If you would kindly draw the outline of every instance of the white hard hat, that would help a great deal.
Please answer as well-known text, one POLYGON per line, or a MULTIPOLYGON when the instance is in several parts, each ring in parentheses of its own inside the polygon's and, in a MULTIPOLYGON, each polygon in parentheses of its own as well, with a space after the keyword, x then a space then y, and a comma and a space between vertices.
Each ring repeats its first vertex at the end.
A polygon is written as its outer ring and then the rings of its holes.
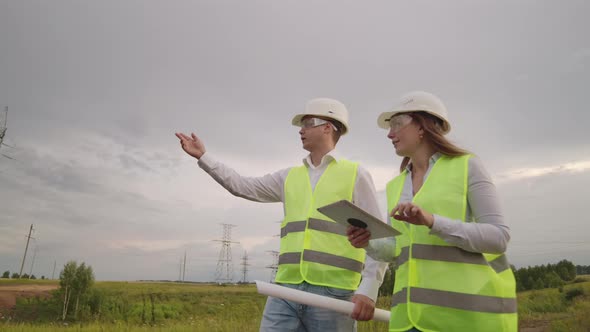
POLYGON ((342 131, 342 135, 346 134, 349 130, 348 119, 348 112, 344 104, 337 100, 326 98, 316 98, 308 101, 305 112, 294 116, 291 123, 295 126, 300 126, 302 118, 306 116, 315 116, 333 119, 339 122, 343 125, 342 131))
POLYGON ((434 116, 442 121, 442 130, 444 135, 449 132, 451 128, 448 118, 448 114, 446 108, 440 99, 434 95, 430 93, 422 91, 413 91, 402 96, 399 103, 390 111, 381 113, 379 116, 377 121, 380 128, 386 129, 390 129, 389 119, 395 115, 403 113, 407 113, 421 111, 434 116))

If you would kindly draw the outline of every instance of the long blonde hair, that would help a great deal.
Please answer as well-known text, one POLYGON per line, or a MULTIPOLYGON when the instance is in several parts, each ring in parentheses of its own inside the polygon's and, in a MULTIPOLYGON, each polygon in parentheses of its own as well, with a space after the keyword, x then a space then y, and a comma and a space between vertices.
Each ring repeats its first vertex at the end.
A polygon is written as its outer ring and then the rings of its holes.
MULTIPOLYGON (((470 152, 457 146, 452 143, 443 135, 442 131, 441 120, 425 112, 411 112, 413 113, 408 113, 417 124, 423 128, 424 132, 424 138, 428 140, 435 150, 441 154, 454 157, 469 154, 470 152)), ((400 166, 400 172, 404 171, 410 161, 410 157, 404 157, 400 166)))

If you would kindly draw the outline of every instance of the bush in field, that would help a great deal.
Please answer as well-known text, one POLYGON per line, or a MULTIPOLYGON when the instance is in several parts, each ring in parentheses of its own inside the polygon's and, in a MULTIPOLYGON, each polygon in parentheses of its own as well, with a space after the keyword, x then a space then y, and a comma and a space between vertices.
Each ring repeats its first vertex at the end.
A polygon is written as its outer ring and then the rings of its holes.
POLYGON ((557 288, 563 286, 565 283, 555 271, 553 271, 545 275, 545 286, 549 288, 557 288))
POLYGON ((585 295, 584 294, 584 290, 580 288, 572 288, 566 292, 564 296, 565 300, 570 301, 579 296, 585 295))
POLYGON ((15 273, 12 274, 11 278, 14 279, 18 279, 19 278, 19 274, 15 272, 15 273))
POLYGON ((10 278, 10 273, 9 271, 5 271, 2 276, 2 278, 10 278))

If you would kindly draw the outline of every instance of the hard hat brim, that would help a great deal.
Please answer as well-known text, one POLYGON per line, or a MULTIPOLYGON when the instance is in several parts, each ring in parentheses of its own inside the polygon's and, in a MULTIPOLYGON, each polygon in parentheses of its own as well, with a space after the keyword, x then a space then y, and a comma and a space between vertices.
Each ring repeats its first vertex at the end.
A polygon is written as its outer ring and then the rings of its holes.
POLYGON ((301 122, 304 116, 313 116, 321 118, 328 118, 337 121, 343 125, 341 126, 343 126, 341 135, 344 135, 348 133, 349 129, 347 124, 343 123, 340 119, 333 117, 328 116, 325 114, 317 114, 301 113, 303 114, 298 114, 293 117, 292 121, 292 125, 299 127, 301 126, 301 122))

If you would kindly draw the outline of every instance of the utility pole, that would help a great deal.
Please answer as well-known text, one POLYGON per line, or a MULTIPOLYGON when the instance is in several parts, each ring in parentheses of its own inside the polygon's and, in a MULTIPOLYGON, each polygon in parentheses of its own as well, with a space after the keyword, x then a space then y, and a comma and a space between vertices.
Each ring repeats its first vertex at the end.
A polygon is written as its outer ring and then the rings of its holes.
POLYGON ((183 264, 183 260, 181 256, 179 264, 179 274, 178 281, 181 282, 182 280, 182 276, 183 264))
POLYGON ((221 224, 223 227, 223 238, 220 240, 213 240, 218 242, 222 242, 222 247, 220 251, 217 265, 216 274, 216 281, 219 283, 230 283, 233 278, 233 266, 231 248, 231 243, 239 243, 237 242, 231 241, 231 228, 236 227, 236 225, 228 224, 221 224))
POLYGON ((33 224, 31 224, 29 233, 27 237, 27 241, 24 254, 22 261, 20 270, 19 274, 19 278, 22 278, 22 273, 24 266, 28 248, 30 239, 31 239, 31 234, 33 230, 33 224))
POLYGON ((243 255, 241 266, 242 264, 242 283, 246 283, 247 281, 248 266, 250 265, 248 262, 248 258, 247 251, 244 251, 244 257, 243 255))
POLYGON ((30 268, 29 279, 31 279, 32 273, 37 251, 37 245, 35 245, 33 258, 32 259, 30 268))
POLYGON ((185 250, 184 257, 183 267, 182 278, 182 282, 186 281, 185 280, 186 263, 186 252, 185 250))

